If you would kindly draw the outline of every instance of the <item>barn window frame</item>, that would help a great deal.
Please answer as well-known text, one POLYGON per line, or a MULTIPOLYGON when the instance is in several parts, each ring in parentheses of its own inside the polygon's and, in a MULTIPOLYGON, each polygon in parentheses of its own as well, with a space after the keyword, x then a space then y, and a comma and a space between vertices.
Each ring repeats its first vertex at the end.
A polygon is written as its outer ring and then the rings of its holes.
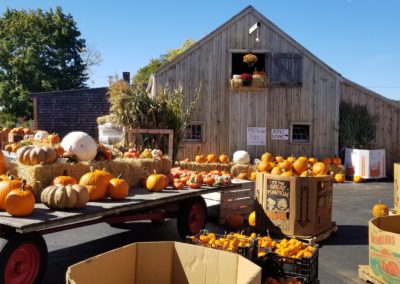
POLYGON ((203 121, 193 121, 188 123, 186 128, 184 140, 187 143, 200 143, 204 142, 204 138, 205 130, 204 132, 205 122, 203 121))
POLYGON ((312 132, 312 123, 310 122, 291 122, 290 125, 290 143, 293 144, 311 144, 312 132), (305 137, 307 138, 302 138, 305 137))

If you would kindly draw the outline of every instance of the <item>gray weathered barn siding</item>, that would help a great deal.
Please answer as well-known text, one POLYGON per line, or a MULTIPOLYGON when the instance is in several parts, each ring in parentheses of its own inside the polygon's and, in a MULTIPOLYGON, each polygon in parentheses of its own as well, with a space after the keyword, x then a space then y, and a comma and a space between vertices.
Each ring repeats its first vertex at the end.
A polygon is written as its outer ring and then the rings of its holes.
POLYGON ((109 114, 110 105, 107 98, 107 88, 94 88, 90 89, 83 89, 51 92, 33 93, 29 95, 33 99, 34 105, 34 119, 36 129, 42 129, 51 132, 59 133, 62 137, 72 131, 84 131, 96 139, 98 138, 98 127, 96 121, 97 117, 109 114))
POLYGON ((371 96, 372 92, 344 78, 337 72, 324 63, 253 8, 249 6, 198 42, 188 50, 161 68, 155 75, 159 92, 163 87, 174 88, 182 87, 186 93, 187 102, 192 100, 196 89, 201 87, 199 104, 193 116, 193 121, 203 121, 205 126, 205 135, 203 143, 185 143, 179 155, 180 158, 193 158, 196 154, 213 152, 219 154, 225 153, 231 155, 237 150, 247 150, 254 159, 266 151, 287 156, 291 154, 323 157, 338 154, 339 105, 341 99, 369 105, 369 110, 380 115, 376 145, 386 149, 388 173, 392 168, 392 163, 400 159, 400 150, 398 146, 399 106, 380 96, 371 96), (248 89, 234 90, 230 88, 232 52, 265 52, 272 54, 288 53, 302 56, 302 84, 298 86, 270 86, 264 89, 248 89), (289 141, 271 140, 271 129, 290 128, 290 122, 300 122, 311 123, 311 144, 294 144, 289 141), (266 127, 267 133, 266 146, 248 146, 246 142, 247 127, 266 127), (259 42, 255 41, 256 34, 249 35, 248 30, 255 22, 261 22, 259 42), (390 135, 390 139, 384 139, 385 135, 390 135))

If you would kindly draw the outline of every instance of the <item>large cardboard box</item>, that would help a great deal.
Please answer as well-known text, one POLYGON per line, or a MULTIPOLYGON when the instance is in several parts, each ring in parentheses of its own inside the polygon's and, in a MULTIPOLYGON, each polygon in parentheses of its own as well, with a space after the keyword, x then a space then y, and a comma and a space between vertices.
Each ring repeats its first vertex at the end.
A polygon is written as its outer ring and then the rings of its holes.
POLYGON ((386 168, 385 153, 385 149, 371 150, 364 150, 348 148, 345 148, 345 164, 346 175, 351 176, 360 176, 365 179, 369 179, 380 178, 386 177, 386 168))
POLYGON ((393 182, 394 188, 394 205, 395 209, 399 210, 400 208, 400 169, 400 163, 394 163, 394 184, 393 182))
POLYGON ((374 275, 375 277, 384 283, 400 283, 400 216, 396 215, 394 216, 390 216, 374 218, 369 221, 369 266, 370 270, 374 275))
POLYGON ((222 284, 231 283, 242 283, 257 284, 261 283, 261 268, 240 255, 208 248, 177 242, 151 242, 147 243, 136 243, 119 248, 91 258, 69 267, 66 274, 66 284, 112 284, 116 283, 121 284, 127 283, 132 284, 195 284, 218 283, 222 284))
POLYGON ((316 177, 280 176, 261 173, 257 173, 256 182, 256 200, 255 204, 256 214, 256 229, 264 233, 267 229, 276 234, 280 234, 288 236, 295 236, 304 238, 316 236, 321 233, 328 230, 334 226, 332 219, 333 183, 333 175, 316 177))

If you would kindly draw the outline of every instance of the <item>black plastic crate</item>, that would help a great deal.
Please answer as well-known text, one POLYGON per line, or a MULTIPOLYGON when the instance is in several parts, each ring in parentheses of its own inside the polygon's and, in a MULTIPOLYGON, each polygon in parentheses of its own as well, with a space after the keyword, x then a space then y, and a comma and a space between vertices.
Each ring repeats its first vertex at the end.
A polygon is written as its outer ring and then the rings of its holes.
POLYGON ((310 258, 297 258, 283 257, 273 252, 267 252, 267 256, 262 259, 260 259, 256 262, 262 267, 263 278, 272 277, 276 278, 285 277, 295 277, 302 281, 302 283, 318 283, 318 245, 314 245, 315 250, 313 254, 310 258))
MULTIPOLYGON (((250 246, 237 246, 234 250, 230 250, 221 245, 212 244, 212 245, 201 242, 199 238, 201 234, 206 234, 210 233, 206 230, 201 230, 200 233, 194 236, 187 236, 186 239, 186 243, 202 246, 216 249, 235 253, 243 256, 252 261, 256 260, 257 258, 257 241, 256 239, 252 239, 250 243, 250 246)), ((226 235, 218 234, 214 233, 218 239, 222 237, 226 238, 235 239, 238 241, 241 239, 235 238, 230 234, 226 235)))

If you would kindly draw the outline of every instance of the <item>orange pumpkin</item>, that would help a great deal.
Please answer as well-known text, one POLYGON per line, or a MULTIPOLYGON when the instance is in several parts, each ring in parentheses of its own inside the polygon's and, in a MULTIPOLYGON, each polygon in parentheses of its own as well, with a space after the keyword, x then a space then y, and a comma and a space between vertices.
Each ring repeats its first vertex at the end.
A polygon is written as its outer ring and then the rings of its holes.
POLYGON ((268 162, 273 162, 274 160, 274 158, 271 153, 267 152, 265 152, 261 157, 261 161, 263 162, 270 163, 268 162))
POLYGON ((127 182, 123 179, 121 179, 121 175, 120 174, 117 178, 113 178, 109 181, 108 192, 109 196, 113 199, 123 199, 128 196, 129 190, 129 186, 127 182))
POLYGON ((54 133, 49 135, 48 135, 46 139, 48 143, 53 144, 57 144, 61 142, 61 140, 58 134, 54 133))
POLYGON ((163 190, 165 185, 165 181, 163 177, 155 172, 149 176, 148 177, 146 181, 146 187, 148 190, 158 192, 163 190))
POLYGON ((271 174, 274 175, 281 175, 282 173, 282 168, 279 166, 274 167, 271 171, 271 174))
POLYGON ((0 182, 0 210, 5 210, 5 203, 7 195, 13 190, 15 189, 19 189, 21 187, 22 183, 22 181, 17 179, 15 179, 12 177, 9 178, 11 179, 6 179, 0 182))
POLYGON ((206 175, 203 179, 203 184, 204 182, 207 186, 211 186, 215 183, 215 179, 213 175, 206 175))
POLYGON ((344 183, 345 179, 345 175, 341 173, 337 173, 334 178, 337 183, 344 183))
POLYGON ((272 167, 271 163, 266 161, 263 161, 258 164, 257 168, 259 172, 267 172, 271 171, 272 167))
POLYGON ((318 160, 314 157, 310 157, 308 160, 308 162, 312 165, 314 165, 317 161, 318 160))
POLYGON ((256 213, 257 212, 253 211, 249 214, 248 221, 249 225, 253 227, 257 226, 256 225, 256 213))
POLYGON ((228 164, 230 161, 229 157, 225 154, 223 154, 219 156, 219 162, 223 164, 228 164))
POLYGON ((32 192, 28 190, 25 190, 25 181, 23 181, 19 189, 14 189, 6 195, 5 204, 5 209, 10 215, 19 217, 21 216, 25 216, 29 215, 33 212, 35 203, 35 198, 32 192))
POLYGON ((314 164, 312 168, 312 172, 316 175, 320 174, 324 174, 326 171, 326 164, 322 162, 318 162, 314 164))
POLYGON ((306 170, 307 170, 308 166, 308 159, 305 157, 299 157, 293 164, 293 168, 296 172, 296 173, 300 174, 306 170))
POLYGON ((353 179, 354 182, 357 183, 362 183, 363 182, 363 178, 360 176, 354 176, 353 179))
POLYGON ((62 176, 58 176, 54 178, 51 184, 52 185, 60 184, 65 185, 72 184, 76 184, 78 183, 76 179, 74 177, 70 176, 68 176, 68 172, 65 169, 62 176))
POLYGON ((293 164, 296 159, 296 156, 295 158, 292 154, 292 156, 289 156, 286 160, 292 164, 293 164))
POLYGON ((217 157, 214 153, 211 153, 207 155, 207 162, 209 163, 213 163, 217 162, 218 158, 217 157))
POLYGON ((328 165, 332 163, 331 158, 330 157, 327 157, 323 158, 322 162, 326 165, 328 165))
POLYGON ((198 154, 197 156, 196 154, 195 161, 198 163, 205 163, 207 161, 207 157, 206 156, 202 154, 198 154))
POLYGON ((105 177, 105 181, 108 185, 109 181, 113 178, 113 175, 112 174, 108 172, 103 168, 102 170, 95 170, 95 172, 99 173, 99 174, 104 176, 105 177))
POLYGON ((251 172, 250 176, 250 180, 255 181, 256 180, 256 176, 257 176, 256 172, 251 172))
POLYGON ((285 171, 290 171, 292 170, 292 166, 293 162, 290 161, 289 158, 285 160, 280 163, 279 166, 285 171))
POLYGON ((331 160, 332 164, 336 165, 340 165, 341 163, 341 158, 337 156, 335 156, 331 158, 331 160))
POLYGON ((285 158, 281 155, 277 155, 275 158, 275 161, 279 163, 283 161, 284 159, 285 158))
POLYGON ((89 172, 83 175, 80 180, 78 184, 84 186, 87 188, 89 195, 89 200, 91 201, 95 201, 103 199, 106 196, 108 187, 109 180, 106 179, 105 175, 99 172, 98 170, 94 171, 91 168, 91 172, 89 172))

